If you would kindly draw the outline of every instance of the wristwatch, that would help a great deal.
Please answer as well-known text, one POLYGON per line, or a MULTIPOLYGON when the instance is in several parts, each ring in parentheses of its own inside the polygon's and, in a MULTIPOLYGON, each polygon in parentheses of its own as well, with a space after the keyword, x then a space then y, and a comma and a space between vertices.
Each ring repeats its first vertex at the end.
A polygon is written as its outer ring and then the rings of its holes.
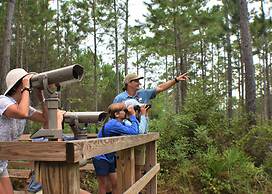
POLYGON ((177 84, 178 82, 180 81, 176 78, 174 79, 177 84))
POLYGON ((23 87, 25 88, 21 89, 21 93, 25 92, 23 91, 28 91, 30 94, 31 90, 31 89, 27 87, 23 87))

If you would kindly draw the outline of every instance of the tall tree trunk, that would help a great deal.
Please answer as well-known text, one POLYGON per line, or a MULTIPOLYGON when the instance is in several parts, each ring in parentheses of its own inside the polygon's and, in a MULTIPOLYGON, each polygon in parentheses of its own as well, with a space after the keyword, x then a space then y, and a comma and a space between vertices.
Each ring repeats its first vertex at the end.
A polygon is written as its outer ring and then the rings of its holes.
POLYGON ((114 25, 115 31, 115 61, 116 77, 116 89, 117 95, 120 91, 120 83, 119 72, 119 68, 118 61, 119 63, 118 56, 118 22, 117 9, 116 0, 114 0, 114 17, 115 27, 114 25))
MULTIPOLYGON (((217 83, 220 83, 220 55, 221 57, 220 49, 220 45, 218 44, 216 45, 217 55, 217 65, 216 63, 217 68, 215 69, 217 69, 215 79, 217 83)), ((220 86, 219 85, 221 84, 216 84, 216 92, 217 94, 220 90, 220 86)))
POLYGON ((95 104, 95 111, 99 110, 98 109, 98 103, 97 86, 97 33, 96 24, 97 26, 96 19, 96 0, 93 0, 92 11, 93 9, 92 15, 93 13, 93 23, 94 39, 94 54, 93 58, 94 62, 94 86, 93 90, 94 88, 95 104))
POLYGON ((12 29, 12 22, 14 14, 14 11, 16 0, 9 0, 5 26, 5 31, 3 43, 3 50, 1 67, 0 76, 1 90, 1 94, 4 92, 6 87, 4 83, 5 83, 5 77, 7 73, 10 69, 10 53, 11 47, 12 29))
POLYGON ((21 37, 22 33, 20 27, 21 29, 21 11, 20 13, 21 7, 21 3, 19 3, 21 2, 17 3, 17 7, 16 11, 17 15, 14 17, 18 18, 16 19, 15 30, 15 41, 16 49, 15 64, 16 62, 15 66, 17 67, 20 67, 19 60, 20 62, 20 46, 22 35, 21 37))
POLYGON ((245 74, 246 96, 246 109, 248 116, 249 127, 256 124, 256 92, 255 73, 255 69, 253 63, 252 46, 251 41, 251 37, 249 29, 248 13, 247 2, 246 0, 240 0, 240 22, 241 40, 242 52, 244 57, 243 57, 245 64, 245 74))
MULTIPOLYGON (((187 83, 188 82, 184 81, 180 83, 180 95, 181 107, 180 109, 182 110, 185 103, 186 96, 187 92, 187 83)), ((180 73, 185 73, 187 71, 186 66, 186 54, 182 54, 184 55, 180 56, 180 73)))
MULTIPOLYGON (((46 17, 42 19, 41 39, 41 41, 42 57, 42 61, 40 70, 43 71, 48 70, 48 39, 47 32, 48 28, 47 23, 47 19, 46 17)), ((41 13, 48 12, 48 1, 43 1, 41 4, 41 10, 39 11, 43 12, 41 13)))
POLYGON ((271 99, 270 84, 270 80, 269 71, 270 67, 268 63, 268 55, 269 51, 268 48, 267 33, 265 17, 264 9, 263 0, 261 2, 262 17, 261 15, 262 21, 262 30, 263 34, 262 38, 263 38, 264 55, 263 59, 264 59, 265 70, 266 88, 265 92, 266 98, 266 115, 268 120, 271 120, 271 99))
POLYGON ((200 66, 201 64, 201 72, 202 82, 202 86, 203 94, 205 94, 206 90, 206 70, 204 58, 204 43, 202 42, 204 42, 201 38, 200 42, 201 56, 200 66))
POLYGON ((168 58, 166 54, 165 59, 165 75, 166 73, 165 77, 165 81, 168 81, 168 58))
POLYGON ((212 48, 211 53, 211 78, 212 80, 211 79, 212 83, 212 91, 214 91, 214 84, 215 86, 214 79, 214 45, 212 42, 211 46, 211 50, 212 48))
MULTIPOLYGON (((261 120, 265 120, 267 116, 268 112, 267 103, 268 99, 267 101, 268 96, 267 93, 267 89, 266 76, 263 78, 261 78, 259 82, 261 83, 259 85, 261 97, 261 105, 262 109, 261 116, 261 120)), ((259 64, 263 64, 263 66, 261 70, 261 74, 264 75, 266 75, 266 68, 265 63, 264 52, 264 50, 262 54, 261 52, 258 56, 260 60, 259 64)))
POLYGON ((128 8, 129 4, 129 0, 126 0, 125 7, 125 29, 124 34, 125 50, 124 62, 125 64, 125 75, 129 74, 128 73, 128 24, 129 12, 128 8))
POLYGON ((57 0, 57 23, 56 21, 57 27, 57 34, 56 32, 57 36, 57 57, 58 61, 57 62, 59 68, 60 66, 60 43, 61 45, 60 36, 60 9, 59 0, 57 0))
MULTIPOLYGON (((186 71, 186 67, 184 58, 185 54, 182 53, 182 48, 181 35, 180 28, 178 28, 177 33, 178 33, 177 36, 178 55, 179 61, 179 73, 185 73, 186 71)), ((179 82, 181 83, 177 84, 179 89, 179 100, 180 104, 179 107, 179 111, 181 111, 184 104, 185 104, 186 92, 186 82, 179 82)))
MULTIPOLYGON (((176 18, 174 15, 174 22, 173 20, 174 30, 174 34, 175 38, 174 39, 175 53, 174 58, 175 56, 175 64, 174 62, 175 66, 176 72, 178 75, 178 68, 179 70, 178 65, 179 67, 178 62, 178 54, 179 56, 178 47, 178 38, 177 25, 176 18)), ((176 88, 175 101, 175 109, 176 113, 179 113, 180 111, 180 103, 179 92, 179 88, 178 84, 176 84, 176 88)))
POLYGON ((227 78, 228 82, 227 87, 228 95, 227 112, 227 113, 229 124, 230 127, 232 116, 232 82, 232 66, 231 55, 232 57, 231 50, 230 32, 229 25, 229 20, 227 12, 225 16, 226 22, 227 31, 226 38, 226 44, 227 58, 227 78))
POLYGON ((241 42, 241 37, 239 32, 236 34, 238 34, 237 37, 238 41, 238 45, 240 52, 240 59, 239 57, 240 65, 240 73, 241 77, 240 82, 240 86, 241 90, 239 98, 240 105, 242 106, 242 110, 244 110, 245 96, 245 67, 244 62, 242 49, 241 42))

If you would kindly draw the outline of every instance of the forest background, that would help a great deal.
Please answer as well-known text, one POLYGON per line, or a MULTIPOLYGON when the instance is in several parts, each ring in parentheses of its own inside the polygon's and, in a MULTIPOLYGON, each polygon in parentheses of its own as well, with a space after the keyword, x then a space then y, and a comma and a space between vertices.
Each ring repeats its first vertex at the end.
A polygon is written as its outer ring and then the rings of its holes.
MULTIPOLYGON (((271 99, 272 27, 271 0, 222 0, 215 4, 208 0, 150 0, 144 3, 146 7, 145 20, 130 23, 129 0, 7 0, 0 1, 0 32, 3 36, 0 40, 1 69, 0 74, 2 94, 5 89, 5 75, 11 68, 22 67, 29 71, 41 72, 77 63, 85 67, 85 76, 81 82, 62 89, 61 107, 65 110, 78 111, 88 111, 105 110, 116 94, 122 90, 124 76, 130 71, 135 71, 145 77, 142 83, 144 89, 173 78, 180 73, 188 72, 190 81, 177 84, 174 88, 157 96, 152 102, 150 121, 150 130, 160 132, 160 139, 158 143, 158 157, 161 167, 159 178, 159 193, 272 193, 272 158, 271 99), (247 6, 258 5, 248 13, 247 6)), ((92 176, 84 175, 81 186, 96 193, 96 185, 92 176)), ((37 126, 30 124, 27 132, 31 132, 37 126)))

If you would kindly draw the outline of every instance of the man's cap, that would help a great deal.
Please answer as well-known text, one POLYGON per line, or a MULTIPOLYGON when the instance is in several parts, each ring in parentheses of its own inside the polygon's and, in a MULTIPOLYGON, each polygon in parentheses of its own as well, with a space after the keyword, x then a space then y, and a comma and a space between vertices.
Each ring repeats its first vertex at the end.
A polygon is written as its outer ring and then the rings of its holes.
POLYGON ((139 76, 136 74, 134 73, 130 73, 132 74, 127 74, 125 78, 124 83, 127 84, 132 81, 135 80, 143 79, 144 77, 139 76))
POLYGON ((9 71, 6 77, 6 83, 7 89, 4 94, 5 95, 14 87, 16 83, 22 79, 24 77, 29 74, 29 73, 24 70, 25 69, 19 68, 15 68, 17 69, 11 69, 13 70, 9 71))

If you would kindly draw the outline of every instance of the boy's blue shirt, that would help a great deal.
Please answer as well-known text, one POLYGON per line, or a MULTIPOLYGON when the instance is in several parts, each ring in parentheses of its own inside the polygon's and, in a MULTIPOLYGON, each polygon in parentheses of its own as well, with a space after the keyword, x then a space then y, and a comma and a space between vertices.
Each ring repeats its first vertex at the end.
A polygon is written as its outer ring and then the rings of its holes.
MULTIPOLYGON (((130 117, 131 125, 129 126, 125 125, 124 123, 119 121, 116 119, 112 119, 107 122, 104 127, 104 137, 108 137, 126 135, 135 135, 139 134, 139 123, 138 121, 134 115, 131 115, 130 117)), ((99 160, 101 159, 106 160, 110 162, 112 162, 115 160, 114 157, 115 153, 108 153, 110 154, 106 154, 95 156, 95 158, 99 160)), ((101 128, 98 134, 98 138, 102 138, 103 136, 102 132, 102 128, 101 128)))

